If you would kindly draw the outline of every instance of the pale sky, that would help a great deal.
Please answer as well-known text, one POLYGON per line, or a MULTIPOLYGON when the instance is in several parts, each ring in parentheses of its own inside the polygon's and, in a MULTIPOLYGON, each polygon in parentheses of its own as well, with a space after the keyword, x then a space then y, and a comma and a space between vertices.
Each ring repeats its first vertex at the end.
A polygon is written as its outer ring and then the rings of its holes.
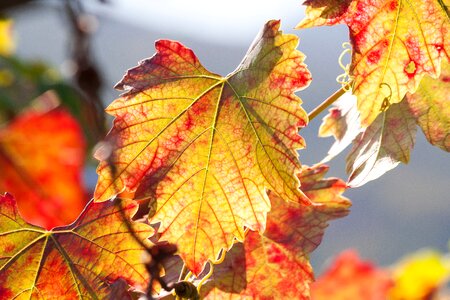
POLYGON ((282 19, 283 29, 289 31, 298 23, 304 14, 304 9, 302 5, 303 0, 229 0, 225 1, 201 0, 111 0, 109 5, 99 5, 93 1, 86 1, 90 11, 94 10, 101 14, 105 14, 138 26, 153 28, 158 31, 177 31, 183 34, 195 34, 197 38, 209 40, 215 43, 239 44, 246 43, 251 40, 266 21, 272 19, 282 19))

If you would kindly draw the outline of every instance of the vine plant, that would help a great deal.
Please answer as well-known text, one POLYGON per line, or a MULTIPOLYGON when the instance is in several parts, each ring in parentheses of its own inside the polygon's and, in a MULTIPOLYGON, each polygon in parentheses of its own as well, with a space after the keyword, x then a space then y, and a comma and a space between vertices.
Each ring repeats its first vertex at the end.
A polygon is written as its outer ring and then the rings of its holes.
POLYGON ((230 299, 234 296, 243 299, 309 299, 313 272, 307 257, 320 243, 328 221, 346 216, 351 202, 341 195, 347 188, 360 186, 378 177, 401 162, 408 162, 418 124, 431 144, 450 152, 450 109, 449 88, 450 20, 447 0, 307 0, 305 18, 297 28, 345 23, 350 29, 350 45, 343 53, 352 53, 351 64, 343 66, 345 73, 337 79, 343 87, 307 115, 295 91, 306 88, 312 79, 298 46, 298 37, 280 32, 280 21, 268 21, 235 71, 224 77, 206 70, 191 49, 176 41, 162 40, 156 42, 156 54, 129 70, 115 87, 124 93, 107 107, 106 112, 115 117, 111 131, 98 146, 94 155, 100 162, 97 171, 99 176, 94 196, 74 223, 61 227, 58 202, 81 167, 73 151, 84 151, 69 143, 80 135, 80 128, 65 110, 47 105, 55 94, 46 94, 37 100, 46 109, 26 111, 0 131, 1 188, 22 198, 51 203, 40 211, 18 212, 15 198, 9 192, 0 197, 0 299, 133 299, 144 295, 148 298, 230 299), (336 141, 324 161, 313 166, 301 166, 296 153, 305 143, 297 132, 328 107, 330 112, 323 121, 319 136, 335 136, 336 141), (34 189, 46 170, 28 168, 27 153, 43 150, 42 160, 49 159, 62 169, 75 170, 73 174, 42 186, 38 196, 16 191, 22 189, 34 189), (347 160, 348 181, 325 177, 328 167, 323 165, 350 144, 354 143, 347 160), (37 123, 52 129, 52 143, 58 143, 58 153, 50 155, 42 149, 25 149, 24 139, 43 139, 33 127, 37 123))

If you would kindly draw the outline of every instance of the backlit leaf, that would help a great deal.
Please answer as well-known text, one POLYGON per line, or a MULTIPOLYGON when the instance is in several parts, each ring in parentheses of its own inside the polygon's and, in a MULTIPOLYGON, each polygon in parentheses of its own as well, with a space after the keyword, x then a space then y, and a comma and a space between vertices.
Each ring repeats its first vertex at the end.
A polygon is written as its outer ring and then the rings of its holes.
POLYGON ((74 221, 81 211, 86 203, 81 177, 85 153, 85 141, 80 127, 75 119, 65 110, 61 108, 46 109, 47 103, 58 101, 53 93, 46 93, 37 100, 36 105, 40 105, 44 108, 29 109, 17 117, 9 124, 0 130, 0 192, 9 192, 16 197, 23 216, 28 222, 50 229, 56 226, 67 225, 74 221))
MULTIPOLYGON (((28 224, 20 217, 15 200, 10 194, 0 195, 0 299, 105 299, 116 280, 123 279, 130 285, 136 288, 145 288, 149 280, 145 267, 141 262, 142 249, 129 232, 116 205, 112 202, 98 203, 91 202, 77 220, 69 226, 56 228, 51 231, 47 231, 39 227, 28 224)), ((154 232, 147 224, 137 223, 133 225, 138 236, 144 240, 154 232)), ((129 218, 137 211, 137 204, 132 201, 124 201, 122 205, 124 212, 129 218)))
POLYGON ((211 281, 202 288, 202 293, 209 299, 309 299, 309 285, 313 279, 313 273, 307 256, 320 244, 325 229, 329 220, 345 216, 350 205, 350 201, 341 196, 346 187, 345 183, 338 179, 322 179, 329 168, 323 165, 310 168, 304 167, 299 177, 302 183, 302 191, 317 204, 310 206, 305 206, 298 202, 286 202, 273 193, 269 194, 273 207, 267 218, 267 228, 263 235, 251 231, 246 238, 244 244, 238 243, 226 255, 225 261, 221 264, 214 267, 214 273, 211 281))
POLYGON ((347 171, 349 174, 349 185, 353 187, 360 186, 383 175, 386 172, 396 167, 400 162, 409 163, 410 153, 414 145, 417 128, 414 117, 410 114, 406 100, 389 107, 387 111, 380 114, 374 122, 356 137, 353 146, 347 159, 347 171))
POLYGON ((410 153, 414 145, 417 128, 415 119, 411 114, 408 105, 406 101, 390 106, 386 111, 379 115, 375 121, 367 128, 362 128, 359 124, 359 114, 356 108, 356 102, 349 92, 341 97, 330 110, 330 113, 324 119, 319 131, 319 136, 326 136, 333 135, 336 141, 331 148, 328 155, 324 160, 331 159, 345 149, 349 144, 353 142, 353 146, 347 158, 347 171, 350 175, 349 180, 349 185, 353 187, 360 186, 379 177, 396 166, 401 162, 406 163, 409 161, 410 153))
POLYGON ((393 283, 388 272, 378 268, 368 261, 362 261, 354 251, 349 250, 342 253, 336 258, 332 264, 324 274, 318 278, 316 282, 311 285, 311 298, 315 300, 326 300, 330 299, 337 300, 383 300, 387 299, 388 292, 393 283))
POLYGON ((333 103, 333 107, 329 110, 329 114, 325 116, 319 130, 319 137, 324 137, 333 136, 336 140, 328 152, 328 156, 321 161, 324 162, 329 161, 343 151, 358 135, 363 130, 360 124, 359 113, 356 106, 356 97, 349 91, 340 97, 337 101, 333 103))
POLYGON ((299 24, 298 28, 326 25, 345 24, 349 26, 353 52, 350 73, 354 78, 353 85, 353 91, 358 99, 358 106, 364 127, 370 125, 385 108, 391 104, 400 102, 407 92, 413 93, 418 86, 423 76, 427 74, 434 78, 439 77, 441 59, 448 56, 450 52, 450 20, 448 8, 450 4, 449 0, 375 0, 371 1, 355 0, 306 0, 306 18, 299 24))
MULTIPOLYGON (((253 230, 264 231, 266 216, 271 206, 265 190, 269 189, 284 199, 295 200, 302 197, 298 189, 299 183, 294 174, 301 168, 295 150, 304 147, 303 139, 298 135, 298 128, 306 125, 307 117, 300 105, 301 101, 293 92, 308 85, 312 77, 303 62, 305 56, 297 50, 298 38, 293 35, 282 34, 279 30, 279 21, 269 21, 256 39, 238 68, 228 76, 221 77, 206 70, 191 50, 174 41, 163 40, 156 43, 157 53, 128 72, 117 87, 126 91, 121 98, 117 99, 106 110, 115 117, 114 126, 108 137, 116 146, 111 159, 117 171, 112 177, 108 163, 107 147, 100 148, 95 156, 102 160, 98 168, 99 180, 95 194, 96 201, 104 201, 122 191, 135 192, 135 198, 150 198, 154 201, 151 222, 160 222, 161 239, 177 244, 181 256, 194 274, 199 274, 208 258, 214 260, 222 248, 229 249, 235 236, 242 241, 245 226, 253 230)), ((310 205, 305 197, 304 203, 310 205)))
POLYGON ((418 89, 414 94, 405 96, 411 111, 425 135, 428 141, 432 144, 437 146, 445 151, 450 152, 450 63, 443 63, 441 77, 437 80, 425 77, 422 81, 418 89))

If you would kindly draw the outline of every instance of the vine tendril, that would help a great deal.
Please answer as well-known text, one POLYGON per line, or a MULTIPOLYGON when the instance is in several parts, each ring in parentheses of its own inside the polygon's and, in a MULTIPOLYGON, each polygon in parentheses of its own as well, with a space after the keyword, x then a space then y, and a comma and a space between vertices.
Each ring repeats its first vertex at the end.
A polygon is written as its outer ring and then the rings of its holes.
POLYGON ((392 89, 390 85, 386 83, 382 82, 379 86, 379 88, 382 88, 384 86, 388 87, 389 91, 389 95, 384 98, 380 108, 380 111, 385 112, 387 108, 391 105, 390 100, 392 96, 392 89))
MULTIPOLYGON (((209 263, 210 269, 208 273, 201 279, 197 286, 197 290, 200 295, 200 290, 202 286, 212 275, 214 271, 214 264, 210 262, 209 263)), ((225 257, 225 255, 222 256, 225 257)))
POLYGON ((343 50, 338 59, 338 61, 339 65, 344 72, 344 73, 339 75, 336 77, 336 81, 347 91, 351 88, 349 83, 353 81, 353 77, 350 73, 350 63, 346 64, 343 63, 344 56, 352 53, 352 48, 350 43, 345 41, 342 45, 343 50))

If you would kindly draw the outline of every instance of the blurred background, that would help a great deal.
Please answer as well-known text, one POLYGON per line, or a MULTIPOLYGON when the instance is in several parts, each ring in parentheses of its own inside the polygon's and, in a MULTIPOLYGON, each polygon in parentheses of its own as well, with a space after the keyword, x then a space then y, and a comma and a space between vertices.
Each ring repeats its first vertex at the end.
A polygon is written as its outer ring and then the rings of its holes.
MULTIPOLYGON (((86 95, 100 98, 105 107, 120 94, 112 88, 121 78, 126 70, 154 53, 154 42, 158 39, 174 39, 193 49, 204 66, 211 71, 223 75, 232 72, 242 59, 252 41, 267 20, 281 18, 283 31, 300 36, 299 49, 307 55, 306 62, 313 76, 313 81, 308 88, 298 93, 304 102, 305 111, 310 111, 340 87, 336 82, 336 76, 342 73, 337 62, 344 42, 349 40, 346 26, 324 27, 298 31, 293 29, 305 14, 300 0, 230 0, 226 1, 196 0, 135 0, 81 1, 82 7, 75 5, 68 11, 64 1, 2 1, 1 7, 3 16, 12 18, 16 46, 15 57, 23 61, 41 62, 62 76, 63 81, 74 82, 86 95), (71 14, 82 14, 85 21, 80 34, 70 21, 71 14), (77 57, 77 53, 86 53, 90 56, 89 62, 77 57), (99 90, 90 86, 89 82, 103 82, 99 90), (84 63, 85 73, 80 75, 84 63)), ((332 221, 319 248, 312 255, 312 263, 317 273, 321 272, 332 257, 347 248, 357 249, 362 256, 382 265, 389 265, 408 253, 428 246, 446 252, 450 235, 450 160, 448 154, 426 142, 423 133, 419 131, 409 165, 401 165, 378 179, 344 194, 354 202, 350 215, 342 219, 332 221)), ((324 157, 333 142, 333 138, 319 139, 317 134, 324 112, 300 132, 307 142, 307 149, 298 153, 303 164, 310 165, 318 162, 324 157)), ((345 178, 345 152, 330 162, 330 176, 345 178)), ((93 189, 96 183, 95 160, 89 157, 84 179, 89 190, 93 189)), ((88 138, 94 140, 106 131, 100 124, 94 132, 87 132, 88 138)), ((102 107, 98 107, 92 113, 95 123, 95 116, 102 107)), ((112 123, 109 119, 107 129, 112 123)))

